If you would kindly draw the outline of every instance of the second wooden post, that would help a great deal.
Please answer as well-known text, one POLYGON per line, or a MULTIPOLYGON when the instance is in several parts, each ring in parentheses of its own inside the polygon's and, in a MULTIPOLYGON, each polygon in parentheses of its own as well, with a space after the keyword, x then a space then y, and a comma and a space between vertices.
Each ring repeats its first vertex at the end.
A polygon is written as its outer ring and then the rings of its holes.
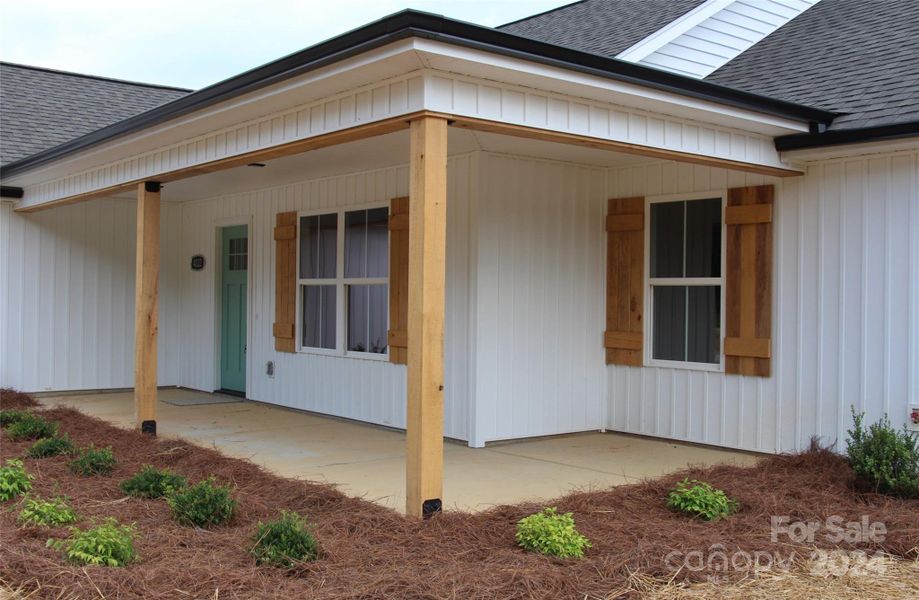
POLYGON ((442 500, 443 447, 444 343, 446 240, 447 120, 428 116, 412 120, 410 134, 409 257, 408 283, 407 364, 408 373, 407 400, 406 511, 408 515, 426 518, 441 510, 442 500))

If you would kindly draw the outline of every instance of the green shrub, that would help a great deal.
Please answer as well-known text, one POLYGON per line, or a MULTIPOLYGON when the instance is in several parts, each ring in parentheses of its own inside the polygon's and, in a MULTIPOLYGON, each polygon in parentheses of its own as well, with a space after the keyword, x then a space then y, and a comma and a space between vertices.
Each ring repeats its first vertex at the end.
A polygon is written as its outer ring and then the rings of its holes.
POLYGON ((26 498, 20 511, 18 521, 24 525, 35 525, 51 527, 55 527, 75 522, 78 517, 64 499, 56 498, 45 501, 35 498, 26 498))
POLYGON ((579 558, 583 557, 585 549, 591 547, 591 542, 577 531, 572 513, 558 514, 556 508, 545 508, 542 512, 531 515, 520 520, 517 524, 516 540, 519 546, 529 551, 537 552, 563 558, 579 558))
POLYGON ((21 420, 31 413, 21 410, 0 410, 0 427, 7 427, 21 420))
POLYGON ((864 414, 856 414, 853 406, 852 411, 854 423, 853 429, 848 431, 847 450, 849 464, 858 477, 873 488, 875 492, 910 498, 919 495, 919 450, 916 437, 905 428, 900 432, 892 428, 886 414, 880 421, 869 426, 866 430, 863 426, 864 414))
POLYGON ((11 440, 15 441, 31 439, 37 439, 53 437, 56 435, 58 427, 56 423, 52 423, 37 415, 26 413, 7 427, 7 432, 11 440))
POLYGON ((151 466, 147 465, 135 475, 121 483, 122 491, 131 496, 154 499, 169 495, 173 491, 187 487, 185 478, 166 469, 158 470, 151 466))
POLYGON ((78 564, 99 565, 116 567, 125 565, 136 559, 133 544, 134 535, 136 530, 133 525, 119 525, 115 519, 109 518, 102 524, 86 530, 71 527, 71 539, 60 540, 48 539, 47 546, 63 551, 69 560, 78 564))
POLYGON ((96 448, 91 444, 89 447, 81 449, 77 457, 69 465, 72 472, 82 476, 105 475, 110 474, 114 469, 117 463, 112 452, 111 447, 101 448, 96 448))
POLYGON ((738 510, 739 504, 734 500, 728 497, 722 490, 714 488, 709 484, 695 480, 684 479, 669 493, 667 503, 670 508, 683 513, 709 521, 715 520, 729 516, 738 510))
POLYGON ((256 533, 253 539, 254 545, 251 551, 256 558, 257 564, 267 564, 280 567, 289 568, 299 562, 315 560, 318 556, 319 550, 317 541, 310 531, 307 520, 296 513, 283 511, 279 519, 265 523, 259 522, 256 533))
POLYGON ((232 518, 236 507, 236 502, 231 496, 230 486, 215 485, 212 477, 184 489, 175 491, 167 497, 167 501, 172 511, 174 519, 180 524, 205 528, 226 523, 232 518))
POLYGON ((74 453, 74 446, 66 435, 62 436, 57 436, 39 439, 28 450, 27 455, 32 458, 45 458, 58 455, 68 455, 74 453))
POLYGON ((32 487, 31 482, 35 477, 25 471, 23 461, 15 459, 6 460, 6 466, 0 467, 0 501, 6 501, 28 492, 32 487))

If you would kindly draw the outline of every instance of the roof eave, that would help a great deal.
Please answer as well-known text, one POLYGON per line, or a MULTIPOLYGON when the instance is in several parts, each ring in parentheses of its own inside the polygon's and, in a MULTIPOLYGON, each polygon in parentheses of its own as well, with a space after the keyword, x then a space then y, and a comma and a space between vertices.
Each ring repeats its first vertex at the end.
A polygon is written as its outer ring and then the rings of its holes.
POLYGON ((668 92, 804 122, 829 124, 836 115, 831 112, 746 92, 615 59, 587 53, 420 11, 406 10, 384 18, 311 47, 256 68, 135 116, 49 149, 0 167, 0 177, 9 177, 74 153, 193 112, 229 99, 288 79, 405 38, 418 37, 474 48, 604 77, 668 92))
POLYGON ((832 146, 900 139, 919 136, 919 121, 859 128, 832 130, 819 133, 794 134, 776 137, 774 142, 776 150, 783 152, 832 146))

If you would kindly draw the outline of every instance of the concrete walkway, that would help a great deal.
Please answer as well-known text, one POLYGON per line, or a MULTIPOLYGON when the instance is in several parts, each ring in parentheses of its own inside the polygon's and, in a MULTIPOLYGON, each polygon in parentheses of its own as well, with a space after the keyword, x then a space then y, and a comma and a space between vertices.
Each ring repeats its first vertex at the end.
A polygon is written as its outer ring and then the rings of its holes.
MULTIPOLYGON (((248 459, 284 476, 336 484, 345 492, 400 510, 404 510, 404 433, 258 403, 182 389, 166 389, 159 393, 158 426, 160 436, 180 437, 203 446, 216 447, 230 456, 248 459), (226 403, 179 406, 173 403, 208 401, 225 399, 226 403)), ((600 489, 678 470, 688 465, 723 463, 752 464, 757 457, 747 454, 610 433, 585 433, 503 443, 476 450, 451 441, 445 444, 445 508, 480 510, 497 504, 514 503, 526 500, 548 500, 575 489, 600 489)), ((133 427, 133 398, 130 392, 83 395, 49 396, 40 399, 44 404, 70 406, 120 426, 133 427)))

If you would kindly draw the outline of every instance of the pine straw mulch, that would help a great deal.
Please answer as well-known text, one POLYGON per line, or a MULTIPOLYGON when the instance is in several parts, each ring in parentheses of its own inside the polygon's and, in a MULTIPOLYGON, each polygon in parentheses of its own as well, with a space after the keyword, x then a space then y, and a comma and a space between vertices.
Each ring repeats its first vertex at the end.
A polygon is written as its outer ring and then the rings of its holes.
MULTIPOLYGON (((326 599, 421 598, 601 598, 669 593, 717 574, 724 583, 743 584, 749 573, 730 570, 674 571, 665 560, 669 553, 712 550, 778 553, 786 561, 792 552, 805 561, 815 547, 834 548, 819 532, 814 543, 792 544, 786 539, 770 540, 771 515, 788 515, 792 521, 823 521, 834 514, 855 522, 863 515, 885 524, 888 532, 884 542, 838 546, 913 560, 919 556, 919 500, 903 500, 855 491, 852 473, 841 457, 819 447, 805 453, 764 458, 754 467, 721 466, 691 469, 634 485, 571 494, 546 504, 574 513, 577 526, 594 543, 583 560, 565 561, 523 552, 514 543, 515 522, 544 505, 531 503, 499 507, 478 514, 449 512, 422 523, 362 499, 345 496, 331 486, 278 477, 253 464, 178 440, 156 439, 113 426, 69 408, 40 409, 30 397, 2 391, 2 408, 30 407, 58 423, 77 445, 111 445, 119 464, 112 477, 79 478, 69 473, 65 456, 24 462, 35 478, 33 493, 42 496, 65 495, 81 517, 80 527, 107 516, 137 525, 139 562, 124 568, 83 567, 66 564, 59 552, 44 547, 47 538, 66 536, 66 531, 17 527, 15 501, 0 507, 0 579, 6 587, 35 598, 322 598, 326 599), (176 525, 163 501, 125 498, 118 484, 146 464, 171 468, 194 482, 211 475, 234 486, 239 509, 231 525, 206 531, 176 525), (256 566, 248 550, 255 523, 275 517, 281 509, 296 510, 308 517, 322 546, 322 558, 287 571, 256 566), (687 476, 710 482, 741 501, 741 511, 730 519, 713 523, 692 522, 669 511, 663 501, 675 482, 687 476)), ((0 437, 0 458, 23 457, 30 442, 12 442, 0 437)))

